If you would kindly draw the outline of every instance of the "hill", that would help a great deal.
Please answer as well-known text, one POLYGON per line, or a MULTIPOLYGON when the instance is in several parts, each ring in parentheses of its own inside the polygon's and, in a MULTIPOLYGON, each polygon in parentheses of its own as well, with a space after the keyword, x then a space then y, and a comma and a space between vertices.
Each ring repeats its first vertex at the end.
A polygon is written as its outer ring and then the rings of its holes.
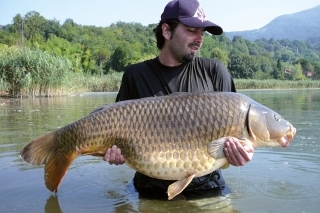
POLYGON ((235 36, 240 36, 244 38, 252 41, 263 38, 268 39, 272 38, 276 40, 284 39, 295 40, 306 40, 311 37, 320 36, 320 5, 316 6, 316 7, 296 13, 287 15, 283 15, 276 18, 269 23, 265 26, 259 29, 246 31, 242 31, 226 32, 227 37, 231 39, 235 36))

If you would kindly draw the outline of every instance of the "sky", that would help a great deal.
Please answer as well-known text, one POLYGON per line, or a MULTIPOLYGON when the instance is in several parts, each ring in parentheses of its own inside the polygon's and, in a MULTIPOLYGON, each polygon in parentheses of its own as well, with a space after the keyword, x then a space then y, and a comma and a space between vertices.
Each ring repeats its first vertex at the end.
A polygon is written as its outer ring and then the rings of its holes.
MULTIPOLYGON (((67 18, 73 19, 74 22, 81 25, 93 25, 99 27, 107 27, 111 24, 119 21, 140 23, 145 26, 159 22, 161 14, 165 6, 170 0, 76 0, 0 0, 0 25, 12 24, 13 17, 20 13, 23 17, 28 12, 33 11, 37 12, 46 19, 50 20, 57 19, 62 25, 67 18)), ((259 29, 264 26, 280 15, 290 14, 302 11, 320 5, 320 0, 199 0, 200 3, 204 10, 208 20, 221 26, 225 32, 259 29)))

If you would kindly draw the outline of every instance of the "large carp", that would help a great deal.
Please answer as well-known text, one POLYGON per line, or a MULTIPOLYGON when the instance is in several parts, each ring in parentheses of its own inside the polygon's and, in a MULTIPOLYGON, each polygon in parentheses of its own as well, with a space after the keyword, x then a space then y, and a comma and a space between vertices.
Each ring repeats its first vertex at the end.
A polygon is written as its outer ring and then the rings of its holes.
POLYGON ((178 180, 168 187, 169 200, 184 190, 193 178, 208 174, 228 164, 223 151, 225 141, 227 137, 234 137, 240 140, 242 144, 255 147, 264 146, 278 146, 287 147, 296 133, 296 129, 287 121, 274 111, 258 103, 246 96, 238 93, 218 92, 206 92, 204 93, 174 93, 168 96, 154 97, 119 102, 108 105, 75 122, 47 134, 34 140, 25 147, 21 153, 22 158, 29 163, 36 165, 45 164, 44 173, 45 184, 50 191, 57 191, 59 185, 72 161, 80 154, 98 156, 104 156, 107 149, 113 145, 117 145, 121 150, 125 158, 125 163, 132 168, 151 177, 167 180, 178 180))

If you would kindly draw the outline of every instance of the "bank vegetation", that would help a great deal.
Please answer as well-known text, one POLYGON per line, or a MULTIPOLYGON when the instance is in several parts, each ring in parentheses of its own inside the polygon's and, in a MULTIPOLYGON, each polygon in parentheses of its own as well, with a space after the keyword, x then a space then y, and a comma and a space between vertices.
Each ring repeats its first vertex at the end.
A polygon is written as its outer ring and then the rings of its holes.
MULTIPOLYGON (((5 26, 0 26, 0 96, 17 97, 28 97, 65 95, 77 93, 101 91, 118 91, 122 75, 126 67, 144 60, 156 57, 158 52, 154 35, 152 31, 156 24, 144 26, 138 23, 130 23, 118 22, 107 27, 84 26, 76 24, 72 19, 67 19, 62 25, 56 20, 48 20, 35 11, 31 11, 25 15, 17 14, 13 19, 13 23, 5 26)), ((236 35, 233 39, 227 38, 225 34, 218 36, 204 34, 204 42, 199 56, 209 58, 217 58, 225 64, 234 78, 238 89, 275 89, 320 88, 320 36, 308 41, 291 41, 287 39, 276 40, 272 39, 259 39, 253 42, 236 35)))

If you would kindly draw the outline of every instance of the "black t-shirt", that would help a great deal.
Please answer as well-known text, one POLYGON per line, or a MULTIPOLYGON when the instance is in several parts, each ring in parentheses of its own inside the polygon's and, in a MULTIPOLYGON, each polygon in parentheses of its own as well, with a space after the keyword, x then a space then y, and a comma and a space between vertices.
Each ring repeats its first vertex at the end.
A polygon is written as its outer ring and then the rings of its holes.
POLYGON ((123 76, 122 83, 116 100, 120 101, 132 99, 137 99, 146 97, 167 95, 168 93, 177 92, 192 92, 215 91, 236 92, 235 86, 232 78, 228 70, 219 60, 199 58, 197 57, 191 62, 185 63, 175 67, 168 67, 161 64, 157 58, 142 62, 128 67, 123 76))
MULTIPOLYGON (((235 86, 232 78, 228 70, 219 60, 195 57, 193 61, 185 63, 175 67, 169 67, 161 64, 157 58, 142 62, 128 67, 123 76, 121 86, 116 101, 120 101, 155 96, 162 96, 174 92, 192 92, 215 91, 236 92, 235 86)), ((190 191, 204 189, 220 188, 221 189, 225 188, 225 183, 219 169, 214 172, 205 176, 193 179, 193 180, 184 191, 190 191)), ((160 180, 146 176, 138 172, 136 172, 134 179, 135 186, 139 189, 157 189, 166 191, 168 187, 173 181, 160 180)))

